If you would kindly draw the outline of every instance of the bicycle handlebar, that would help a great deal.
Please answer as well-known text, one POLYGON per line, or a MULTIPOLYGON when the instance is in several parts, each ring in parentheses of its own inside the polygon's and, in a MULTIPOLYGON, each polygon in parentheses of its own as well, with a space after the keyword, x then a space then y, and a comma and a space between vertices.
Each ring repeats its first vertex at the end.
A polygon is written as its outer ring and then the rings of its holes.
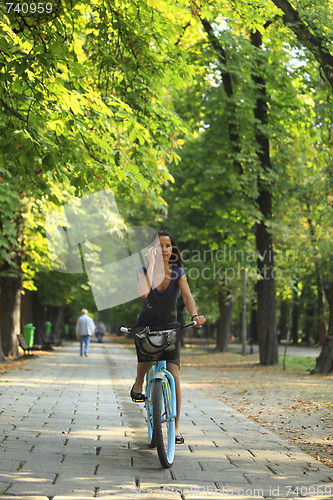
POLYGON ((180 329, 186 328, 192 326, 193 326, 197 323, 194 321, 192 321, 188 323, 183 325, 180 329))
MULTIPOLYGON (((191 322, 185 324, 180 327, 179 330, 183 330, 181 329, 189 327, 192 326, 193 326, 197 323, 195 321, 191 321, 191 322)), ((119 329, 121 333, 130 333, 132 331, 131 328, 124 327, 120 327, 119 329)))
POLYGON ((132 330, 130 328, 124 327, 120 327, 119 329, 121 333, 128 333, 132 330))

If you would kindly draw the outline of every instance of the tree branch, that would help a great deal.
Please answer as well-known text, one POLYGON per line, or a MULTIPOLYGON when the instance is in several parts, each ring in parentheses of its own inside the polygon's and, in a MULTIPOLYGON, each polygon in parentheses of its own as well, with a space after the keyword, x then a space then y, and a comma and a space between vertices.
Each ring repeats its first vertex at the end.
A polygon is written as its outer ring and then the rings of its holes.
POLYGON ((186 25, 182 27, 183 31, 183 32, 176 42, 175 41, 175 46, 179 46, 178 45, 185 34, 187 28, 191 25, 191 21, 189 21, 186 25))
POLYGON ((212 27, 208 20, 199 16, 201 23, 207 34, 212 47, 216 52, 220 65, 219 69, 221 73, 223 87, 226 94, 230 101, 229 106, 228 129, 229 139, 235 155, 233 161, 234 165, 241 175, 243 172, 242 164, 238 161, 237 156, 241 151, 239 143, 239 135, 235 121, 236 112, 234 104, 230 99, 234 96, 232 80, 230 72, 226 69, 227 61, 227 56, 225 50, 216 36, 212 27))
POLYGON ((216 36, 210 23, 204 18, 200 18, 202 24, 208 36, 210 42, 213 48, 216 52, 221 65, 220 69, 223 82, 224 89, 228 97, 232 97, 233 93, 231 77, 230 73, 223 68, 227 62, 227 58, 226 53, 220 42, 216 36))
POLYGON ((27 124, 27 118, 26 118, 22 115, 18 113, 15 109, 11 107, 2 99, 0 99, 0 103, 2 103, 5 109, 11 113, 12 115, 16 117, 20 120, 27 124))
POLYGON ((284 12, 283 20, 284 24, 294 32, 298 39, 314 56, 321 67, 328 82, 333 90, 333 57, 328 48, 330 42, 323 37, 313 34, 308 26, 304 22, 297 11, 291 5, 288 0, 273 0, 274 4, 284 12))

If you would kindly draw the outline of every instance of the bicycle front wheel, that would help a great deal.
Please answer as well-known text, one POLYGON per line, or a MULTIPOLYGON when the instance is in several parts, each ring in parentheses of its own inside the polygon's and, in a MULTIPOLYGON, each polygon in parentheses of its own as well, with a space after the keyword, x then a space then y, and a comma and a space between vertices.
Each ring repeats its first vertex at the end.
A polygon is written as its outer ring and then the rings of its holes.
POLYGON ((172 407, 171 402, 172 394, 169 382, 167 378, 155 379, 153 394, 153 412, 154 432, 154 436, 159 458, 161 463, 164 468, 170 468, 172 465, 174 460, 175 444, 175 420, 172 416, 172 407))
POLYGON ((148 398, 146 401, 147 420, 148 428, 148 443, 151 448, 157 447, 156 446, 155 437, 154 433, 153 424, 153 420, 152 407, 151 400, 148 398))

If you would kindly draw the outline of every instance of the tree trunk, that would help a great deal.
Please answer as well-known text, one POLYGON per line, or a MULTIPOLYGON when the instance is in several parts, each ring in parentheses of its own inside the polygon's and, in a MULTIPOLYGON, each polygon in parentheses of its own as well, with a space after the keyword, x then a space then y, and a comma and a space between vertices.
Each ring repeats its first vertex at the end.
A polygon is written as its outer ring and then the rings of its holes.
MULTIPOLYGON (((52 325, 51 330, 53 337, 56 342, 56 343, 60 343, 61 339, 61 335, 63 327, 63 317, 65 309, 65 306, 61 307, 55 306, 48 306, 46 315, 47 321, 50 321, 52 325)), ((45 324, 44 327, 45 329, 45 324)))
POLYGON ((217 334, 216 345, 215 350, 219 352, 228 352, 228 345, 230 334, 230 327, 232 307, 233 306, 232 302, 224 289, 220 289, 218 295, 218 301, 220 314, 217 323, 217 334))
POLYGON ((309 346, 311 342, 311 335, 312 333, 316 334, 314 327, 315 310, 313 304, 314 303, 308 303, 306 306, 304 316, 305 316, 304 321, 303 331, 302 342, 305 342, 306 345, 309 346))
POLYGON ((318 373, 325 375, 329 374, 333 372, 333 283, 331 283, 325 287, 325 291, 329 306, 330 317, 329 318, 329 328, 328 333, 323 345, 320 353, 316 360, 316 365, 314 369, 310 372, 311 374, 318 373))
POLYGON ((323 288, 322 277, 321 271, 318 259, 318 241, 316 233, 311 214, 311 206, 309 201, 306 201, 306 204, 308 212, 308 221, 312 244, 313 245, 315 260, 314 262, 315 266, 316 281, 317 291, 317 309, 315 330, 314 335, 314 339, 315 343, 323 344, 325 340, 326 336, 325 313, 324 296, 323 288))
POLYGON ((227 121, 228 134, 230 142, 230 146, 232 151, 232 160, 233 166, 236 172, 243 175, 243 169, 238 157, 241 152, 241 148, 239 142, 239 135, 235 120, 236 114, 236 107, 234 98, 234 94, 232 78, 232 73, 227 68, 228 59, 226 51, 214 33, 213 27, 208 21, 208 20, 199 16, 201 22, 204 29, 208 36, 209 41, 216 54, 220 64, 219 69, 221 73, 223 87, 228 100, 227 113, 226 119, 227 121))
POLYGON ((259 274, 262 278, 257 282, 257 294, 258 300, 257 319, 259 342, 259 352, 260 364, 265 365, 273 365, 278 363, 278 347, 276 325, 275 282, 273 256, 271 249, 272 241, 270 236, 264 224, 262 223, 257 226, 256 238, 258 251, 261 256, 258 260, 258 270, 259 274))
POLYGON ((2 277, 0 283, 0 288, 1 292, 0 297, 0 316, 2 339, 2 345, 4 356, 18 356, 18 349, 17 334, 21 333, 20 326, 21 302, 21 290, 22 286, 20 278, 2 277))
POLYGON ((325 310, 325 306, 323 288, 321 273, 319 267, 320 266, 316 266, 317 291, 317 326, 316 330, 317 338, 317 342, 322 345, 325 341, 326 337, 325 310))
MULTIPOLYGON (((260 365, 273 365, 278 363, 278 348, 276 324, 275 281, 272 237, 267 228, 266 224, 270 221, 272 214, 272 197, 269 187, 262 177, 258 175, 258 189, 259 195, 257 201, 262 217, 261 222, 256 225, 256 242, 258 254, 258 272, 261 278, 257 283, 257 291, 258 303, 257 318, 259 342, 260 365)), ((268 123, 268 116, 266 86, 265 81, 261 74, 262 57, 262 35, 257 31, 251 34, 251 43, 256 49, 257 56, 254 62, 254 70, 252 76, 252 80, 255 85, 257 94, 256 104, 254 112, 257 125, 255 134, 257 146, 256 151, 263 173, 270 171, 272 168, 270 159, 269 140, 263 131, 268 123)))
POLYGON ((46 313, 46 308, 41 304, 38 292, 32 292, 32 311, 33 323, 35 327, 35 344, 39 344, 39 345, 43 344, 41 332, 45 331, 46 313))
MULTIPOLYGON (((298 330, 299 310, 299 303, 298 294, 294 289, 293 294, 292 317, 291 332, 291 334, 292 343, 297 345, 298 341, 298 330)), ((297 287, 297 283, 295 286, 297 287)))
POLYGON ((63 331, 63 319, 64 315, 65 307, 59 307, 57 313, 55 320, 53 332, 57 343, 61 343, 61 338, 63 331))
POLYGON ((7 361, 5 356, 3 352, 2 346, 1 335, 1 324, 0 327, 0 363, 6 363, 7 361))
POLYGON ((313 374, 318 373, 325 375, 333 373, 333 331, 332 334, 327 336, 320 353, 316 360, 316 365, 314 369, 309 373, 313 374))
POLYGON ((21 328, 22 333, 24 330, 24 326, 28 323, 33 323, 33 308, 32 306, 33 302, 33 298, 34 292, 27 290, 21 298, 21 314, 20 318, 21 328))
MULTIPOLYGON (((276 326, 275 293, 275 282, 272 251, 272 238, 267 229, 265 222, 271 218, 272 196, 267 186, 262 179, 258 177, 258 188, 259 194, 257 202, 262 214, 262 221, 257 227, 256 235, 257 241, 257 248, 262 258, 258 263, 258 271, 264 278, 258 282, 258 328, 260 355, 260 363, 266 365, 276 364, 278 360, 276 326)), ((257 154, 264 173, 271 169, 268 139, 262 131, 266 128, 268 123, 267 100, 265 82, 260 73, 262 56, 261 51, 262 42, 261 33, 257 32, 251 35, 252 45, 258 49, 258 57, 254 65, 255 69, 252 79, 257 89, 257 98, 255 112, 256 121, 259 125, 256 130, 257 154)), ((243 174, 242 165, 238 162, 239 146, 239 134, 233 118, 234 112, 232 99, 234 95, 231 75, 226 69, 227 55, 213 31, 211 24, 205 19, 200 18, 202 25, 206 32, 211 45, 214 49, 221 64, 222 83, 226 94, 229 99, 228 133, 233 155, 233 165, 236 171, 243 174)), ((219 324, 221 324, 218 330, 222 329, 222 317, 220 317, 219 324)))
MULTIPOLYGON (((258 335, 257 314, 257 300, 254 298, 252 298, 251 303, 251 314, 249 330, 249 340, 251 344, 259 342, 258 341, 258 335)), ((257 296, 256 286, 255 284, 255 292, 257 296)))
POLYGON ((289 318, 289 302, 286 300, 281 300, 280 309, 279 331, 279 340, 283 340, 287 339, 289 324, 288 326, 289 318))

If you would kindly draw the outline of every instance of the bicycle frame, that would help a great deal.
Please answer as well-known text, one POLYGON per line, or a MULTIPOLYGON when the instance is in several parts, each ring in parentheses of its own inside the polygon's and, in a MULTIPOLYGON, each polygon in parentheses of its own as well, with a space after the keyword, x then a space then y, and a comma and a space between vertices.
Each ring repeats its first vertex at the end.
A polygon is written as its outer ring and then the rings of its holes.
MULTIPOLYGON (((175 444, 175 426, 177 414, 176 385, 173 375, 167 369, 167 360, 154 361, 151 367, 146 374, 146 382, 145 405, 147 413, 148 435, 149 443, 150 447, 157 447, 158 455, 163 467, 168 468, 172 466, 174 460, 175 444)), ((120 330, 125 333, 131 332, 130 328, 121 327, 120 330)), ((193 321, 185 325, 181 328, 192 326, 196 323, 193 321)))

